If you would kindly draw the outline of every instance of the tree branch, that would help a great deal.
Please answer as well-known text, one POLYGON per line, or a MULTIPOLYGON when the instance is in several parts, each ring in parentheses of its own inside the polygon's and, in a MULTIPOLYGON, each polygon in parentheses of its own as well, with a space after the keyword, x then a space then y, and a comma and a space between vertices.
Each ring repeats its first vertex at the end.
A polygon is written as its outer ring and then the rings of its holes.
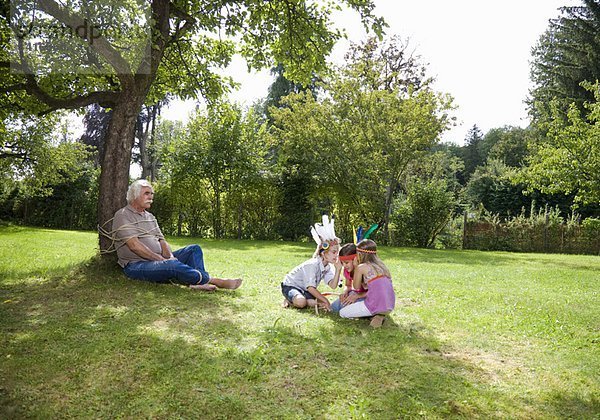
POLYGON ((0 152, 0 159, 5 159, 10 158, 14 159, 15 158, 20 159, 24 161, 28 160, 27 152, 0 152))
POLYGON ((25 90, 27 86, 26 83, 19 83, 17 84, 5 87, 0 88, 0 92, 4 93, 8 93, 16 91, 25 90))
POLYGON ((172 1, 169 5, 170 9, 172 15, 185 21, 184 25, 181 27, 177 27, 174 34, 170 38, 167 45, 171 44, 182 38, 185 34, 191 30, 196 22, 195 18, 189 14, 178 8, 172 1))
POLYGON ((20 68, 24 74, 25 81, 23 88, 27 93, 35 97, 50 108, 41 113, 42 116, 58 109, 75 109, 96 103, 100 104, 105 107, 112 105, 116 102, 120 94, 119 92, 107 91, 101 91, 93 92, 87 95, 83 95, 67 98, 57 98, 51 95, 40 87, 25 59, 23 52, 23 43, 21 38, 18 43, 19 47, 19 52, 21 60, 20 68))
POLYGON ((105 108, 113 105, 116 101, 119 94, 115 92, 110 92, 103 91, 99 92, 94 92, 88 95, 73 97, 65 99, 59 99, 50 97, 46 94, 48 101, 36 95, 36 97, 49 106, 49 108, 38 115, 42 116, 59 109, 78 109, 93 104, 98 104, 105 108))
MULTIPOLYGON (((120 80, 125 84, 132 81, 132 71, 128 62, 121 55, 103 36, 93 37, 93 39, 88 39, 85 34, 78 31, 74 31, 80 38, 89 43, 90 47, 100 55, 112 66, 120 80)), ((38 1, 38 5, 41 10, 50 15, 62 23, 72 28, 76 28, 87 23, 79 16, 71 13, 53 0, 38 1)))
POLYGON ((162 61, 165 50, 168 44, 170 27, 170 9, 171 3, 167 0, 152 0, 151 4, 153 25, 151 28, 151 36, 146 45, 145 50, 151 53, 145 55, 140 64, 139 69, 145 68, 148 70, 136 72, 135 79, 136 82, 149 88, 156 75, 159 66, 162 61))

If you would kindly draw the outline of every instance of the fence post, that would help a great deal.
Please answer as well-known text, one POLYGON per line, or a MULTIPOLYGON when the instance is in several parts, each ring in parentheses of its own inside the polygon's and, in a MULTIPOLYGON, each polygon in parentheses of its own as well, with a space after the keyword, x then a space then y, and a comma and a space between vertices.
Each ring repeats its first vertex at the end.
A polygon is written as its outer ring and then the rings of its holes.
POLYGON ((564 242, 565 241, 564 238, 565 232, 564 234, 565 228, 565 224, 561 222, 560 227, 560 241, 561 239, 560 246, 560 252, 564 252, 565 245, 564 242))
POLYGON ((543 234, 544 241, 544 252, 548 252, 548 229, 549 217, 548 210, 548 206, 546 203, 545 212, 544 236, 543 234))
POLYGON ((462 249, 466 249, 467 237, 467 217, 468 209, 465 209, 464 213, 463 214, 463 228, 462 245, 462 249))

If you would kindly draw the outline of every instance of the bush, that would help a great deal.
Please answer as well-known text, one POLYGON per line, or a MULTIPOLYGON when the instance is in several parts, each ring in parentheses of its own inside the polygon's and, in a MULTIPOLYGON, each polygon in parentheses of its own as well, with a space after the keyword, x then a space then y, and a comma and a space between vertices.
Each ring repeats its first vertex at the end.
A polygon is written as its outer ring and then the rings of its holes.
POLYGON ((446 226, 452 215, 456 202, 454 195, 451 191, 447 191, 447 185, 445 181, 438 180, 422 181, 413 182, 406 196, 401 196, 398 200, 391 218, 396 231, 392 238, 399 242, 393 245, 408 245, 426 248, 432 246, 437 236, 446 226), (398 232, 404 232, 401 238, 398 232))
POLYGON ((452 218, 446 225, 436 238, 434 245, 435 248, 446 249, 462 249, 463 223, 463 216, 459 214, 459 216, 452 218))

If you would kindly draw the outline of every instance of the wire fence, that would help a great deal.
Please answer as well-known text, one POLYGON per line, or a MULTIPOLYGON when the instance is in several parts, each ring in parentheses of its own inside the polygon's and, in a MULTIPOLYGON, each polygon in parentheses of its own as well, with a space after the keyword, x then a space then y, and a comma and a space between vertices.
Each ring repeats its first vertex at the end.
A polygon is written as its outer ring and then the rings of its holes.
POLYGON ((555 253, 600 255, 600 220, 592 219, 587 223, 578 224, 549 222, 547 218, 544 223, 527 224, 521 223, 499 222, 476 220, 469 220, 465 212, 463 223, 463 249, 490 250, 499 250, 519 252, 532 252, 555 253))

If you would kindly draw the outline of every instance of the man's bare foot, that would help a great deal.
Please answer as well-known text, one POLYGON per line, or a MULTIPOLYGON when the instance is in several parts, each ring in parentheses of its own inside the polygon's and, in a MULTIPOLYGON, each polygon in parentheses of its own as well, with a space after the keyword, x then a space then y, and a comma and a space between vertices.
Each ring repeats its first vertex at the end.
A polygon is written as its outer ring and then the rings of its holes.
POLYGON ((233 290, 238 288, 240 287, 242 283, 242 279, 236 278, 238 279, 227 279, 215 278, 211 278, 209 281, 210 284, 220 288, 233 290))
POLYGON ((381 327, 385 319, 385 316, 381 315, 376 315, 371 319, 370 326, 374 328, 378 328, 381 327))
POLYGON ((189 287, 192 289, 196 290, 200 290, 208 292, 212 292, 216 290, 216 286, 215 286, 211 284, 198 284, 194 285, 190 285, 189 287))

